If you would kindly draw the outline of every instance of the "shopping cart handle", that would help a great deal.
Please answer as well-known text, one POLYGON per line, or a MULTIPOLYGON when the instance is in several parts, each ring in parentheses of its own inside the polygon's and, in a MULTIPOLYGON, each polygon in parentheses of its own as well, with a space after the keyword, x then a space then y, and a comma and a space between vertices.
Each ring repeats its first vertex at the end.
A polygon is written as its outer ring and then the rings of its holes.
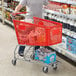
POLYGON ((24 14, 28 13, 26 12, 20 12, 16 13, 12 13, 12 15, 24 14))

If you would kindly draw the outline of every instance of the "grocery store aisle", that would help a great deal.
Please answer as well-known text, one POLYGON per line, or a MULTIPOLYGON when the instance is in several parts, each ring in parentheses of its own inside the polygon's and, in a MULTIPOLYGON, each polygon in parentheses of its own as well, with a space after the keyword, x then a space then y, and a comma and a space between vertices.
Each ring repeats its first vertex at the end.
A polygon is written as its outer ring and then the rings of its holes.
POLYGON ((65 61, 58 57, 57 60, 58 58, 61 62, 61 64, 59 64, 59 67, 57 71, 55 71, 51 68, 49 68, 49 70, 48 74, 44 74, 42 71, 42 68, 43 66, 39 64, 33 63, 35 64, 27 63, 29 62, 18 61, 16 66, 13 66, 11 63, 11 61, 13 57, 13 52, 15 47, 17 43, 16 36, 14 30, 7 26, 3 25, 0 23, 0 76, 76 76, 76 67, 75 67, 71 65, 65 61))

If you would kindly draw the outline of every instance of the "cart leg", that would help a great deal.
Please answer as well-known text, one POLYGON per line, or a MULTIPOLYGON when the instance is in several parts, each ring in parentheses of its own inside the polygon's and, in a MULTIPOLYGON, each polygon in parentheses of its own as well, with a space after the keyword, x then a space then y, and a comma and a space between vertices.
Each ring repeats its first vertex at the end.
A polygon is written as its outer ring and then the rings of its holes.
POLYGON ((30 48, 35 47, 33 46, 26 46, 24 53, 24 58, 26 61, 30 61, 31 60, 30 55, 31 57, 31 53, 32 55, 34 50, 30 48), (31 52, 31 50, 32 50, 32 51, 31 52))
POLYGON ((12 63, 15 67, 17 59, 16 56, 16 50, 18 46, 17 44, 16 47, 14 51, 14 59, 12 59, 12 63))
POLYGON ((55 71, 57 70, 57 63, 53 63, 52 66, 55 71))

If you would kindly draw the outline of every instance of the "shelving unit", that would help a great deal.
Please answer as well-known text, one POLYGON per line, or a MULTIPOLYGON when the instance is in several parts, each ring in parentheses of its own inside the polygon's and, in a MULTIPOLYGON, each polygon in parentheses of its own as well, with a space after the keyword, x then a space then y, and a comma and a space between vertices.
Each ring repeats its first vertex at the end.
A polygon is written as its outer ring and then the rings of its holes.
POLYGON ((65 49, 57 45, 53 45, 55 46, 49 46, 61 54, 65 55, 67 57, 76 62, 76 55, 73 54, 68 51, 66 50, 68 49, 65 49))
POLYGON ((76 5, 76 2, 75 1, 65 0, 51 0, 51 1, 63 3, 76 5))
MULTIPOLYGON (((6 19, 5 18, 5 10, 10 11, 8 12, 13 12, 14 10, 10 8, 7 8, 7 4, 8 3, 4 2, 4 0, 1 0, 1 6, 0 7, 2 7, 2 12, 0 12, 2 15, 2 17, 0 17, 3 22, 4 23, 2 24, 7 23, 14 27, 13 24, 13 22, 6 19)), ((21 16, 26 16, 23 14, 21 14, 21 16)), ((19 0, 12 0, 15 1, 21 1, 19 0)))
POLYGON ((65 14, 61 13, 51 10, 45 9, 45 12, 52 13, 56 15, 63 16, 63 17, 72 19, 76 20, 76 15, 69 14, 65 14))
MULTIPOLYGON (((58 16, 57 18, 60 17, 62 17, 66 19, 71 19, 76 21, 76 15, 68 14, 61 13, 56 11, 45 9, 44 8, 45 13, 44 14, 47 18, 51 19, 55 19, 56 20, 56 18, 52 17, 51 14, 58 16)), ((73 54, 66 49, 65 50, 62 46, 61 48, 57 43, 57 45, 51 46, 50 47, 55 50, 59 53, 67 57, 75 62, 76 62, 76 54, 73 54)), ((68 36, 72 37, 76 39, 76 32, 68 30, 67 28, 65 32, 65 29, 63 27, 62 32, 64 37, 68 36)), ((51 1, 63 3, 69 4, 76 5, 76 2, 68 0, 69 1, 65 0, 51 0, 51 1)), ((61 23, 61 20, 59 19, 56 21, 60 21, 61 23)), ((65 23, 65 22, 64 21, 64 23, 65 23)))

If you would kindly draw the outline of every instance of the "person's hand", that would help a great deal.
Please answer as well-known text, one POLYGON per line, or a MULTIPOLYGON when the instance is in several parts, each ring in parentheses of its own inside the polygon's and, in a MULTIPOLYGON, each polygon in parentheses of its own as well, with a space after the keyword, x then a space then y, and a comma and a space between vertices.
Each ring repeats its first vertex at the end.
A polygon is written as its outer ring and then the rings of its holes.
POLYGON ((15 10, 12 14, 14 16, 16 16, 16 12, 17 13, 15 10))

